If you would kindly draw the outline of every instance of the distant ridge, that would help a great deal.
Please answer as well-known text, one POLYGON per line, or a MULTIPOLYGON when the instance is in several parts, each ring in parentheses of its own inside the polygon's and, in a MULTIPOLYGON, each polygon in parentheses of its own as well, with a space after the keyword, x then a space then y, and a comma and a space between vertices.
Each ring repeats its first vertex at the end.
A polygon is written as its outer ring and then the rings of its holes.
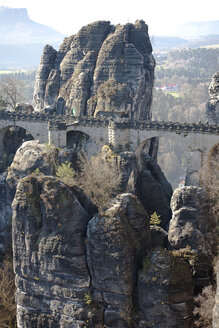
POLYGON ((39 65, 44 45, 49 44, 56 48, 58 48, 65 36, 52 28, 35 22, 30 19, 26 8, 19 8, 17 9, 0 6, 0 70, 7 69, 34 68, 39 65))
POLYGON ((35 22, 30 19, 27 12, 27 9, 25 8, 14 9, 0 6, 0 44, 31 43, 39 43, 63 41, 64 35, 49 27, 35 22))
POLYGON ((209 35, 219 35, 219 20, 214 20, 216 21, 209 21, 193 22, 189 22, 184 24, 173 30, 169 33, 173 36, 175 36, 188 39, 194 39, 209 35))

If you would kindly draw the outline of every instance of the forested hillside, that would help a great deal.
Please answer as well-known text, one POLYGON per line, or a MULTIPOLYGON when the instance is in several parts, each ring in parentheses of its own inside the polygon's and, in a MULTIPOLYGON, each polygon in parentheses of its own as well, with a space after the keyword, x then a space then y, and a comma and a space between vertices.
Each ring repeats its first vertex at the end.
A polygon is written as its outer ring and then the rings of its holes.
MULTIPOLYGON (((206 122, 207 120, 205 116, 206 106, 208 99, 208 88, 214 73, 219 70, 219 48, 204 48, 177 50, 164 54, 155 55, 157 63, 155 73, 155 85, 153 98, 152 113, 154 120, 158 120, 188 122, 206 122)), ((159 162, 167 177, 175 188, 185 175, 186 159, 181 145, 176 144, 172 141, 170 142, 160 139, 160 153, 159 162)))
POLYGON ((169 52, 165 55, 155 55, 157 64, 155 74, 155 83, 153 105, 152 114, 153 112, 153 119, 191 122, 206 121, 205 114, 205 108, 208 97, 208 88, 213 74, 218 71, 219 63, 219 48, 199 48, 195 49, 179 50, 169 52))

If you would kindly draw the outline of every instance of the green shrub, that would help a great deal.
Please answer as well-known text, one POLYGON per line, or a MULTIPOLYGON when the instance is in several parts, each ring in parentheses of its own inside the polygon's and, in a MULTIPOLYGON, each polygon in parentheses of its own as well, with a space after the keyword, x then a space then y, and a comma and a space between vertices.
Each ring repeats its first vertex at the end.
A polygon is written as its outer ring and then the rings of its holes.
POLYGON ((150 225, 155 225, 156 226, 160 224, 161 222, 160 218, 159 220, 160 216, 161 215, 159 215, 155 212, 151 214, 150 219, 150 225))
POLYGON ((58 166, 57 170, 56 175, 61 181, 70 186, 73 186, 75 184, 74 177, 75 173, 72 167, 71 168, 71 163, 70 163, 66 161, 59 166, 58 166))

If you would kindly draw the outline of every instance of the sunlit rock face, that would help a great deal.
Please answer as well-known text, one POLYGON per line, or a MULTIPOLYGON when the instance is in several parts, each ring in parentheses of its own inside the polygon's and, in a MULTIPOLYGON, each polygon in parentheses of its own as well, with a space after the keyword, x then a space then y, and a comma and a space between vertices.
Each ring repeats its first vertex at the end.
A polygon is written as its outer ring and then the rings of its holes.
POLYGON ((54 107, 59 115, 67 112, 72 112, 74 108, 74 114, 79 115, 89 115, 94 116, 110 112, 133 118, 139 118, 143 119, 150 118, 150 110, 152 98, 152 89, 154 81, 154 71, 155 63, 152 53, 152 49, 148 33, 148 28, 144 21, 138 20, 134 24, 130 24, 113 26, 107 21, 100 21, 93 23, 81 28, 78 34, 66 38, 58 51, 54 50, 51 46, 45 46, 40 65, 37 73, 35 85, 34 98, 36 104, 35 111, 41 111, 48 107, 54 107))
POLYGON ((219 124, 219 72, 217 72, 213 75, 211 83, 209 87, 209 100, 206 107, 206 114, 207 118, 210 123, 214 123, 219 124))
MULTIPOLYGON (((17 319, 19 328, 46 327, 82 327, 89 318, 88 309, 84 300, 85 295, 89 295, 90 279, 86 258, 85 241, 87 223, 96 211, 96 207, 90 203, 89 199, 78 189, 68 187, 55 178, 42 176, 38 177, 31 177, 23 178, 18 184, 16 193, 13 203, 14 214, 13 219, 13 235, 14 269, 16 274, 17 296, 17 319)), ((92 320, 98 320, 99 311, 92 320)))
POLYGON ((171 201, 171 205, 173 214, 170 224, 168 238, 170 248, 179 251, 184 249, 191 264, 192 262, 192 268, 195 287, 195 292, 198 293, 206 286, 211 285, 212 273, 212 263, 213 251, 215 247, 215 242, 213 232, 212 222, 209 218, 208 203, 208 199, 204 190, 198 187, 190 186, 184 186, 186 187, 179 188, 174 191, 171 201))
POLYGON ((68 187, 55 178, 46 176, 30 176, 19 181, 13 204, 13 236, 14 268, 16 275, 17 296, 16 298, 18 327, 37 327, 41 328, 48 327, 82 327, 86 325, 97 328, 110 327, 127 327, 134 322, 133 313, 133 301, 137 277, 137 271, 141 266, 143 259, 149 251, 151 242, 149 224, 149 218, 137 198, 131 194, 118 195, 114 200, 111 207, 104 213, 95 216, 97 209, 80 189, 76 187, 68 187))
MULTIPOLYGON (((109 208, 98 213, 96 207, 77 186, 70 187, 54 177, 41 175, 37 176, 31 175, 18 181, 16 193, 13 203, 13 249, 17 291, 16 295, 18 328, 42 328, 46 327, 61 328, 75 327, 114 328, 143 328, 154 327, 159 328, 170 327, 193 328, 193 296, 209 283, 211 266, 210 259, 210 246, 206 229, 206 240, 202 239, 205 201, 204 194, 200 188, 188 187, 175 193, 172 200, 173 218, 170 222, 169 249, 167 249, 167 232, 158 226, 149 227, 150 217, 136 196, 130 193, 119 194, 111 202, 109 208), (183 212, 191 210, 190 220, 192 229, 189 230, 183 212), (196 222, 198 217, 200 225, 197 229, 196 222), (187 245, 187 235, 191 243, 187 245), (200 246, 197 242, 196 237, 200 239, 200 246)), ((215 319, 217 314, 215 307, 215 319)))

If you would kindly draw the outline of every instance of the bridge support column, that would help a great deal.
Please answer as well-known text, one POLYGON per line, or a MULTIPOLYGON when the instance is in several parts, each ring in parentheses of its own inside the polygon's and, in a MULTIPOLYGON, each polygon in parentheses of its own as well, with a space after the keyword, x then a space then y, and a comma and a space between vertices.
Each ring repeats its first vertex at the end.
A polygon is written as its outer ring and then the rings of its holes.
POLYGON ((124 128, 121 128, 121 124, 119 125, 117 125, 117 123, 113 121, 112 123, 111 121, 108 127, 108 136, 109 144, 112 145, 114 150, 119 152, 124 151, 130 150, 130 131, 128 127, 124 122, 124 128))
POLYGON ((66 125, 62 123, 54 124, 50 122, 48 124, 48 136, 49 144, 52 144, 57 147, 66 147, 67 145, 66 129, 66 125))

